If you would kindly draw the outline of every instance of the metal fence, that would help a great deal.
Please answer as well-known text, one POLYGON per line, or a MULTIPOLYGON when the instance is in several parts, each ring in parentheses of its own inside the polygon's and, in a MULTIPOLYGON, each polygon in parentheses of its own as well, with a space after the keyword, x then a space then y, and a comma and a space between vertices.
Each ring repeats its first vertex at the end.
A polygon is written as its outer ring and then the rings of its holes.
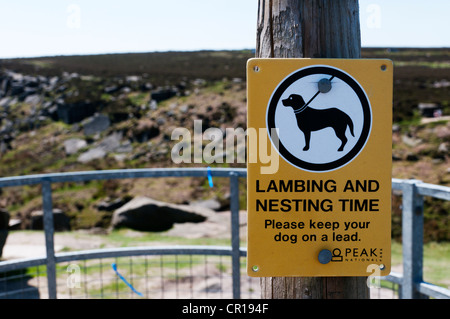
MULTIPOLYGON (((160 286, 170 284, 186 288, 188 295, 194 298, 206 297, 247 298, 257 291, 258 282, 251 282, 252 278, 241 278, 241 263, 246 254, 246 249, 239 246, 239 178, 246 177, 246 169, 233 169, 215 168, 208 170, 204 168, 169 168, 167 169, 133 169, 60 173, 0 178, 0 188, 18 186, 41 184, 44 216, 43 220, 44 224, 46 248, 46 257, 4 261, 0 262, 0 298, 29 298, 36 295, 36 286, 43 286, 40 290, 48 292, 48 297, 52 299, 59 297, 98 298, 123 297, 124 292, 119 287, 118 278, 123 278, 123 283, 127 284, 126 296, 144 295, 138 290, 145 291, 145 297, 164 298, 164 290, 160 286), (144 247, 106 249, 55 254, 52 197, 51 183, 72 182, 112 179, 168 177, 208 177, 209 173, 216 177, 230 178, 231 242, 231 247, 201 246, 144 247), (207 274, 209 270, 220 274, 213 280, 231 280, 230 295, 224 294, 222 289, 215 289, 222 294, 214 294, 214 283, 201 290, 201 294, 194 288, 192 271, 200 266, 202 276, 207 281, 214 277, 207 274), (72 278, 89 277, 90 268, 94 268, 101 274, 84 281, 85 293, 79 296, 77 288, 78 281, 69 282, 72 278), (14 288, 14 276, 22 278, 27 275, 37 282, 32 286, 25 285, 19 280, 21 287, 14 288), (77 277, 69 276, 63 284, 57 282, 57 272, 72 270, 77 277), (160 295, 151 294, 148 286, 150 274, 154 279, 150 282, 160 282, 159 286, 160 295), (107 264, 114 265, 117 276, 104 279, 103 274, 107 264), (170 256, 175 259, 173 266, 166 269, 167 261, 162 260, 163 256, 170 256), (100 281, 99 285, 94 285, 96 293, 88 292, 86 287, 94 281, 100 281), (158 275, 151 274, 149 265, 155 265, 159 271, 158 275), (107 290, 103 288, 105 282, 114 284, 114 288, 107 290), (181 258, 187 258, 181 263, 188 263, 189 267, 179 267, 181 258), (70 263, 75 261, 83 261, 83 267, 70 263), (201 255, 205 262, 195 266, 201 255), (118 271, 125 271, 128 282, 118 271), (64 263, 68 264, 60 269, 56 266, 64 263), (241 288, 244 284, 246 288, 244 295, 241 288), (123 268, 123 258, 128 258, 123 268), (44 274, 47 280, 39 280, 44 274), (178 275, 187 271, 182 277, 178 275), (143 271, 135 271, 141 267, 143 271), (209 264, 205 258, 210 258, 209 264), (169 277, 172 281, 163 279, 169 277), (212 261, 216 257, 220 259, 212 261)), ((403 274, 393 273, 381 278, 399 286, 398 293, 400 298, 450 298, 450 290, 423 282, 423 195, 450 201, 450 187, 427 184, 416 180, 406 180, 392 179, 393 190, 403 191, 403 216, 402 220, 403 252, 403 274)))
MULTIPOLYGON (((11 263, 3 269, 8 275, 0 279, 0 299, 37 299, 50 297, 53 288, 57 291, 57 297, 63 299, 97 299, 124 298, 128 299, 139 298, 155 299, 174 298, 192 299, 201 298, 215 299, 246 298, 259 298, 259 281, 249 277, 236 277, 232 264, 232 251, 230 247, 212 246, 160 246, 158 247, 126 247, 73 252, 56 254, 55 286, 51 286, 45 278, 46 272, 46 258, 32 258, 11 263), (126 285, 120 278, 126 279, 126 285)), ((245 255, 245 251, 240 251, 241 260, 245 255)))
POLYGON ((428 196, 439 199, 446 200, 450 200, 450 187, 443 186, 424 183, 418 180, 408 180, 392 179, 392 189, 397 190, 402 192, 402 243, 403 265, 403 274, 393 273, 383 278, 399 285, 399 297, 405 299, 418 299, 430 297, 437 298, 450 298, 450 290, 445 288, 430 284, 423 281, 423 254, 424 208, 424 196, 428 196))
POLYGON ((205 248, 201 250, 197 247, 186 247, 181 250, 176 247, 168 247, 162 250, 156 250, 157 254, 167 254, 178 255, 183 254, 194 255, 198 254, 231 256, 232 282, 232 297, 237 299, 241 297, 240 266, 241 256, 245 255, 245 250, 240 248, 239 237, 239 178, 246 176, 246 169, 200 168, 158 168, 154 169, 135 169, 113 170, 43 174, 0 178, 0 188, 18 186, 42 184, 43 220, 45 233, 46 251, 46 258, 35 259, 20 261, 10 261, 0 262, 0 273, 45 264, 47 277, 48 295, 51 300, 57 298, 57 284, 56 267, 57 263, 69 260, 80 260, 92 258, 100 258, 154 254, 155 250, 149 249, 117 249, 110 251, 104 251, 80 253, 55 254, 54 243, 54 231, 51 183, 76 182, 81 182, 95 180, 141 178, 170 177, 206 177, 210 174, 215 177, 225 177, 230 179, 231 240, 231 248, 205 248))

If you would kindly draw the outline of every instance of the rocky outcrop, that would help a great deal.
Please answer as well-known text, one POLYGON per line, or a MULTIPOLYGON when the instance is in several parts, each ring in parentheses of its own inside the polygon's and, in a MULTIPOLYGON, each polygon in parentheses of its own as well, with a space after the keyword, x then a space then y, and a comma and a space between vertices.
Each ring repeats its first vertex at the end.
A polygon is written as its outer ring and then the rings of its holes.
POLYGON ((88 101, 80 101, 73 103, 62 103, 57 105, 57 109, 58 119, 62 121, 67 124, 71 124, 79 122, 88 117, 94 114, 98 110, 95 104, 88 101))
POLYGON ((136 197, 114 212, 111 223, 111 228, 115 229, 124 227, 140 231, 165 231, 171 229, 175 223, 197 223, 206 221, 209 216, 213 216, 214 212, 208 209, 200 207, 192 207, 185 205, 177 205, 159 201, 146 197, 136 197))

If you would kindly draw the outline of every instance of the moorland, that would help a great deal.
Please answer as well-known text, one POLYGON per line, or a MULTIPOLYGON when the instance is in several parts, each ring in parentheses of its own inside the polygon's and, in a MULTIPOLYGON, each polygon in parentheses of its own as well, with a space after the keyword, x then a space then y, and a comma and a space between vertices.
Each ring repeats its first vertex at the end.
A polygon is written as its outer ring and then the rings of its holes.
MULTIPOLYGON (((44 57, 0 60, 0 176, 8 176, 57 172, 124 168, 167 167, 180 166, 171 160, 170 152, 175 142, 170 138, 175 127, 192 129, 194 120, 201 119, 205 128, 246 127, 246 61, 255 55, 251 50, 226 51, 166 52, 44 57)), ((396 178, 415 178, 429 183, 450 186, 449 152, 450 142, 450 49, 378 48, 363 48, 362 58, 388 58, 394 61, 394 86, 392 136, 393 154, 392 176, 396 178)), ((69 216, 72 229, 108 228, 112 212, 101 208, 105 205, 141 195, 172 203, 184 203, 213 198, 226 205, 229 185, 219 179, 211 189, 206 179, 169 179, 94 181, 81 184, 69 183, 55 186, 53 204, 69 216)), ((12 217, 21 220, 21 229, 28 229, 31 213, 42 208, 40 187, 29 187, 1 189, 0 208, 8 211, 12 217)), ((446 241, 450 240, 449 203, 426 198, 425 225, 425 241, 446 241)), ((401 199, 394 194, 392 237, 398 239, 401 235, 401 199)), ((245 167, 244 163, 212 163, 213 167, 245 167)), ((241 208, 245 210, 245 181, 241 181, 241 208)), ((185 164, 186 167, 207 166, 207 163, 185 164)))

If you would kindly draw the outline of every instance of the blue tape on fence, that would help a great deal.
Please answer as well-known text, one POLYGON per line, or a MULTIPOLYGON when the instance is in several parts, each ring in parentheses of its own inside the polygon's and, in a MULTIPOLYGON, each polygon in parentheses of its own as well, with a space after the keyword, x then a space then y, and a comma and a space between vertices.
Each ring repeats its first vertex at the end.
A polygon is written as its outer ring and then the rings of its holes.
POLYGON ((213 181, 212 179, 211 168, 209 167, 207 167, 207 171, 208 177, 209 185, 212 189, 213 185, 213 181))
POLYGON ((117 269, 117 265, 114 263, 112 263, 112 267, 115 272, 120 279, 134 292, 138 295, 142 297, 143 295, 143 294, 137 291, 123 276, 119 273, 117 269))

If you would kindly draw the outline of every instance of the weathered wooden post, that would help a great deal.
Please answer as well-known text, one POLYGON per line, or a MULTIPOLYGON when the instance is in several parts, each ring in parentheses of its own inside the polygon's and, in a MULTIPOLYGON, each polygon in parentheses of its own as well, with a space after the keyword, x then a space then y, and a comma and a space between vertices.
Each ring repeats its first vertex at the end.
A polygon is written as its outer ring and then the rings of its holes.
MULTIPOLYGON (((258 7, 258 15, 256 57, 267 58, 360 58, 361 45, 360 40, 359 11, 358 0, 259 0, 258 7)), ((369 290, 366 283, 366 277, 261 277, 262 298, 279 299, 334 299, 339 298, 364 299, 369 297, 369 290)))

